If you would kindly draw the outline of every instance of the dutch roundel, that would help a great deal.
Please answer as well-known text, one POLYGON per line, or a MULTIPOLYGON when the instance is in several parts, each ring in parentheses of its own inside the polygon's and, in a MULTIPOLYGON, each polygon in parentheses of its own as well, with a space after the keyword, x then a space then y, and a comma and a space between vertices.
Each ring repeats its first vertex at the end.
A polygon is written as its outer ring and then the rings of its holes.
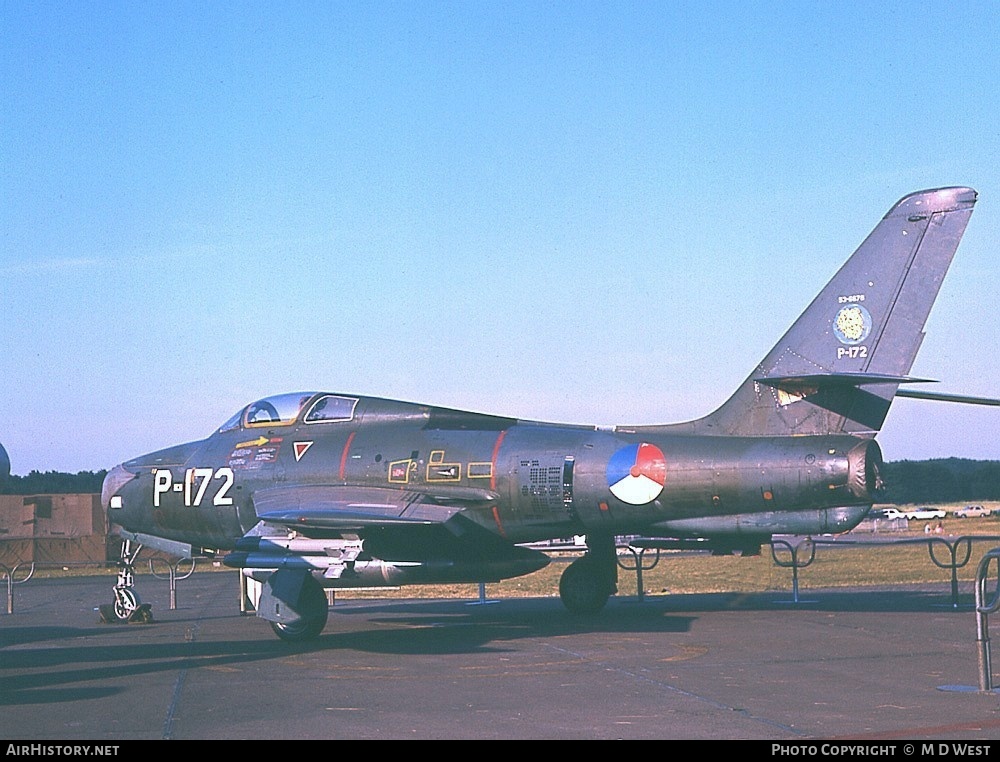
POLYGON ((662 451, 653 444, 641 443, 627 446, 617 451, 608 462, 607 471, 607 480, 609 488, 613 495, 623 502, 634 505, 642 505, 653 501, 662 492, 666 474, 666 463, 662 451))

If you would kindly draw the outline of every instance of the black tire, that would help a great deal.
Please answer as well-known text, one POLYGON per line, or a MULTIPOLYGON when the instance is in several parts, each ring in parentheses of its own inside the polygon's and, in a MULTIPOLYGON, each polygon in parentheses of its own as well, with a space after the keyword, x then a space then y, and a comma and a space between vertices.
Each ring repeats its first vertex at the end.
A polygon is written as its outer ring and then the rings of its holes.
POLYGON ((134 613, 139 609, 141 602, 138 595, 133 589, 122 587, 114 590, 114 599, 113 606, 115 617, 122 622, 128 622, 134 613))
POLYGON ((310 578, 305 581, 301 594, 300 600, 301 616, 299 620, 289 623, 270 622, 272 629, 278 637, 287 642, 300 642, 313 639, 321 633, 327 623, 329 610, 325 590, 314 580, 310 578))
POLYGON ((559 586, 561 600, 569 612, 579 615, 591 615, 600 611, 606 604, 611 592, 611 588, 605 574, 601 570, 600 565, 585 557, 570 564, 562 574, 559 586))

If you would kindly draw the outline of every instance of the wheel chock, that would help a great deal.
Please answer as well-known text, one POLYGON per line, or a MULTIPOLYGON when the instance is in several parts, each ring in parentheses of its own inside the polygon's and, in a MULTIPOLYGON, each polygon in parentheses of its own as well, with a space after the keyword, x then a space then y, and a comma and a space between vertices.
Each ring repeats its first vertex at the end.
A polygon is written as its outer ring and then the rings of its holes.
POLYGON ((123 621, 115 614, 114 604, 103 604, 99 606, 100 622, 107 624, 148 624, 154 622, 151 610, 151 604, 144 603, 131 613, 128 619, 123 621))

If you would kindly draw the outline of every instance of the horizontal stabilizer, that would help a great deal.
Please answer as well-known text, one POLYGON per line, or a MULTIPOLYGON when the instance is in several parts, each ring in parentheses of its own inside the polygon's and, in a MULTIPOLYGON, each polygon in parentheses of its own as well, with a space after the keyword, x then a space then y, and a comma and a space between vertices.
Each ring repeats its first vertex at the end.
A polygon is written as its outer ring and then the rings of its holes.
POLYGON ((862 373, 827 373, 790 376, 767 377, 755 378, 755 382, 786 390, 811 388, 816 389, 828 387, 859 386, 877 384, 934 383, 933 379, 925 379, 906 376, 899 376, 884 374, 862 373))
POLYGON ((991 406, 1000 406, 1000 399, 951 394, 945 393, 927 392, 915 390, 897 390, 896 396, 927 400, 942 401, 969 404, 991 406))

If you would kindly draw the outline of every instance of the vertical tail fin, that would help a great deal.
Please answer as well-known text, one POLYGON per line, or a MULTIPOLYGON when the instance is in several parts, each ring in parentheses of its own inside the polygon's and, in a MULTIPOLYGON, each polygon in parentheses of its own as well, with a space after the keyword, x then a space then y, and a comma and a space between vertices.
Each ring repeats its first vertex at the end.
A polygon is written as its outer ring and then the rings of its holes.
POLYGON ((899 200, 728 401, 704 418, 679 426, 693 433, 748 436, 765 435, 847 433, 871 437, 881 428, 899 384, 914 380, 907 377, 922 341, 925 322, 970 218, 978 194, 968 187, 952 187, 915 192, 899 200))

